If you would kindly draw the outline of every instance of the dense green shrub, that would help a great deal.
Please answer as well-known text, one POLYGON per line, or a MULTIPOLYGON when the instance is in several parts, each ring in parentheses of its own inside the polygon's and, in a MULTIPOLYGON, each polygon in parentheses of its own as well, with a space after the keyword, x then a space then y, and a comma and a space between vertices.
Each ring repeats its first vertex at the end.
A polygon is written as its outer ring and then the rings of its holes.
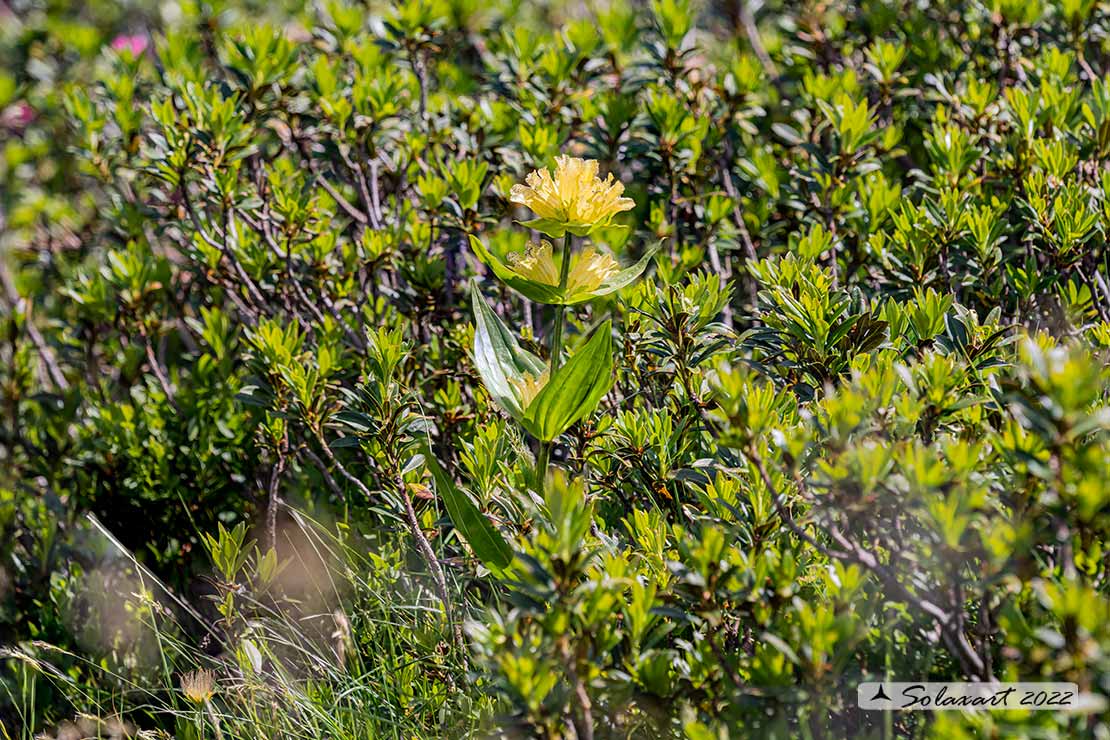
POLYGON ((1094 0, 969 3, 518 3, 430 0, 386 6, 351 3, 18 3, 0 17, 0 288, 0 528, 3 658, 0 716, 7 737, 143 734, 183 738, 521 736, 564 737, 1104 737, 1110 677, 1110 597, 1105 546, 1110 520, 1110 261, 1110 8, 1094 0), (1085 695, 1076 713, 882 714, 855 709, 859 681, 991 679, 1076 681, 1085 695), (560 186, 610 187, 611 209, 596 212, 598 191, 569 213, 520 189, 550 168, 560 186))

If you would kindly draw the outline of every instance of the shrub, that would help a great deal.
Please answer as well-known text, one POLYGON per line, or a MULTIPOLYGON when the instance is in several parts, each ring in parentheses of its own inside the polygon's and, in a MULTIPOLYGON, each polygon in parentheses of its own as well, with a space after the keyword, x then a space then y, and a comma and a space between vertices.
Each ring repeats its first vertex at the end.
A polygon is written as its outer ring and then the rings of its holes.
POLYGON ((183 3, 158 9, 21 5, 0 38, 0 205, 3 216, 0 481, 6 736, 132 733, 189 738, 442 736, 661 737, 1104 736, 1110 660, 1106 557, 1110 292, 1106 244, 1110 223, 1110 19, 1100 3, 772 4, 535 5, 429 0, 379 8, 329 0, 318 4, 183 3), (1084 701, 1075 713, 883 714, 855 708, 860 680, 991 680, 1075 681, 1084 701))

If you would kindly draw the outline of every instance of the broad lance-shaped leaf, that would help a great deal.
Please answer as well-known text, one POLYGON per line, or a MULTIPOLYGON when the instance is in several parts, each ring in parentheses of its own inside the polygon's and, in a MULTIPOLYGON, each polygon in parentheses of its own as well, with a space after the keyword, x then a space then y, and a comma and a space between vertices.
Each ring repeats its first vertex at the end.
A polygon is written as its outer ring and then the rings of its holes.
POLYGON ((433 477, 437 493, 444 503, 453 525, 481 561, 492 570, 501 570, 508 566, 513 558, 513 552, 510 546, 487 518, 473 503, 464 491, 459 489, 434 457, 429 449, 424 449, 425 463, 433 477))
POLYGON ((487 305, 476 285, 472 285, 472 300, 476 327, 475 331, 474 360, 480 375, 491 396, 514 418, 521 422, 524 413, 520 406, 516 388, 525 373, 538 378, 547 367, 540 358, 521 348, 512 333, 487 305))
POLYGON ((568 360, 566 364, 560 367, 525 410, 522 423, 529 432, 542 441, 551 441, 564 432, 574 423, 591 413, 611 386, 613 365, 610 322, 606 322, 595 333, 593 337, 568 360))
POLYGON ((474 235, 469 236, 471 246, 481 261, 489 267, 496 277, 524 297, 535 302, 552 305, 575 305, 587 302, 597 297, 608 295, 632 283, 641 275, 660 247, 659 243, 652 245, 636 263, 615 273, 603 281, 595 288, 588 290, 580 289, 573 292, 560 291, 557 286, 530 279, 516 272, 495 255, 474 235))

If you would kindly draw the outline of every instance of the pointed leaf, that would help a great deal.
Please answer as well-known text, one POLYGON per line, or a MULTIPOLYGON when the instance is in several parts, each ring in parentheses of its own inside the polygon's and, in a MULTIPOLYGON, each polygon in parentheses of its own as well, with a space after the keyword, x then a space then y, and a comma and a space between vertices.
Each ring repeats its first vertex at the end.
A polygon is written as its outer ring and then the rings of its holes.
POLYGON ((477 557, 488 567, 495 571, 502 570, 510 564, 513 558, 513 551, 500 533, 462 490, 457 487, 427 448, 424 452, 425 462, 434 479, 436 490, 442 500, 457 531, 472 549, 477 557))
POLYGON ((603 228, 615 228, 622 229, 628 227, 621 225, 613 225, 609 217, 593 223, 572 223, 540 218, 523 221, 517 221, 520 225, 536 230, 552 238, 561 238, 568 232, 576 236, 585 237, 597 230, 603 228))
POLYGON ((490 395, 513 417, 520 420, 522 415, 514 385, 526 371, 538 378, 546 366, 540 358, 521 348, 512 334, 485 302, 475 283, 472 287, 472 299, 476 325, 474 352, 474 362, 490 395))
POLYGON ((606 322, 583 347, 570 358, 553 376, 526 409, 522 421, 528 431, 542 441, 551 441, 560 435, 575 422, 591 413, 611 386, 613 361, 611 343, 610 322, 606 322))
POLYGON ((521 225, 540 232, 552 238, 562 238, 565 234, 567 230, 567 225, 562 222, 550 219, 538 218, 524 221, 516 221, 521 225))

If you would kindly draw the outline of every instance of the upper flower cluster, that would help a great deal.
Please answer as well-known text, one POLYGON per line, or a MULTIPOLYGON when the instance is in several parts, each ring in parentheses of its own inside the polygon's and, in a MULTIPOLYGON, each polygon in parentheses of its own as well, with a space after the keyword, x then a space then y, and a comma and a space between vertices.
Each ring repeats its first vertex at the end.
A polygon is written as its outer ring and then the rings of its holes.
POLYGON ((607 225, 615 214, 632 209, 635 201, 622 196, 625 187, 610 174, 603 181, 599 176, 598 162, 560 155, 557 159, 554 175, 547 168, 534 171, 526 176, 526 185, 519 184, 512 186, 509 199, 530 209, 540 218, 528 224, 553 237, 560 237, 567 231, 579 236, 584 236, 597 227, 607 225))
MULTIPOLYGON (((569 241, 564 246, 557 265, 552 244, 546 240, 530 244, 524 253, 507 255, 507 264, 472 234, 469 241, 477 256, 504 282, 522 295, 536 302, 557 305, 575 305, 616 291, 631 283, 642 273, 657 247, 649 248, 636 264, 623 269, 614 258, 588 245, 574 252, 569 241)), ((587 236, 596 228, 609 225, 613 215, 634 208, 634 200, 622 196, 625 187, 610 174, 603 181, 599 176, 599 162, 566 156, 558 156, 554 173, 546 169, 535 170, 526 176, 526 184, 513 185, 510 195, 510 201, 528 206, 540 217, 523 224, 552 237, 587 236)))

